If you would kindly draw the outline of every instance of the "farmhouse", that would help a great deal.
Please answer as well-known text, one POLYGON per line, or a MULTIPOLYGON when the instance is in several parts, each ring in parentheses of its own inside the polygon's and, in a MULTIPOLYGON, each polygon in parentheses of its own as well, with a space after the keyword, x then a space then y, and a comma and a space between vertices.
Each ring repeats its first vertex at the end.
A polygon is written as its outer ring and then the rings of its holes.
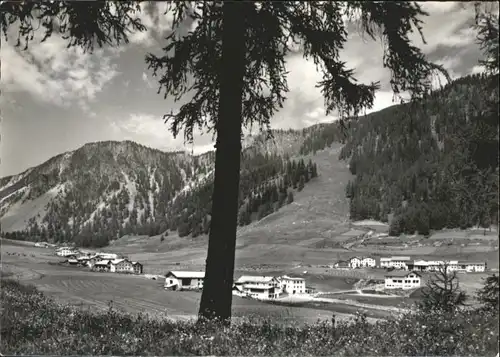
POLYGON ((283 291, 289 294, 304 294, 306 290, 306 286, 305 281, 303 278, 296 277, 292 277, 284 275, 285 276, 283 276, 279 278, 280 286, 282 290, 283 291))
POLYGON ((56 255, 66 257, 72 255, 77 255, 78 253, 78 251, 68 247, 61 247, 56 250, 56 255))
POLYGON ((118 255, 114 253, 96 253, 95 256, 102 259, 113 260, 114 260, 118 259, 118 255))
POLYGON ((202 289, 205 276, 205 272, 181 271, 169 271, 165 276, 165 281, 164 288, 168 290, 189 290, 202 289))
POLYGON ((111 262, 108 260, 101 260, 96 262, 95 262, 92 267, 93 270, 98 271, 110 271, 111 267, 111 262))
POLYGON ((77 257, 77 259, 76 259, 78 263, 78 265, 83 266, 89 266, 89 258, 85 256, 79 256, 81 257, 77 257))
POLYGON ((484 272, 486 269, 486 262, 467 262, 454 260, 448 261, 436 261, 416 260, 408 263, 408 269, 418 271, 437 271, 446 265, 448 270, 452 271, 471 272, 484 272))
POLYGON ((383 268, 388 268, 390 267, 391 259, 392 258, 381 257, 380 260, 380 267, 383 268))
POLYGON ((417 288, 421 286, 421 275, 414 271, 408 272, 393 271, 389 274, 385 275, 385 289, 401 289, 405 290, 410 289, 417 288))
POLYGON ((349 260, 349 265, 351 268, 370 267, 375 267, 376 263, 374 259, 369 257, 354 257, 349 260))
POLYGON ((392 267, 392 268, 408 270, 408 263, 413 263, 410 257, 408 256, 393 256, 389 258, 380 258, 380 267, 383 268, 388 268, 392 267))
POLYGON ((141 263, 137 262, 132 262, 133 270, 134 273, 137 274, 142 274, 143 272, 143 265, 141 263))
POLYGON ((392 256, 391 259, 391 261, 389 265, 397 269, 403 269, 407 270, 408 268, 407 263, 411 261, 411 258, 408 256, 392 256))
POLYGON ((464 270, 464 268, 466 272, 484 272, 486 269, 486 263, 484 262, 459 262, 458 265, 460 266, 460 270, 464 270))
POLYGON ((124 273, 133 273, 133 263, 126 259, 115 259, 110 262, 110 270, 111 272, 124 273))
POLYGON ((427 261, 423 260, 416 260, 412 261, 409 261, 407 265, 409 270, 420 271, 426 271, 429 269, 429 265, 427 261))
POLYGON ((242 276, 234 283, 233 293, 236 295, 245 296, 249 296, 253 298, 262 299, 271 299, 279 297, 282 290, 280 286, 280 282, 277 278, 270 276, 242 276))

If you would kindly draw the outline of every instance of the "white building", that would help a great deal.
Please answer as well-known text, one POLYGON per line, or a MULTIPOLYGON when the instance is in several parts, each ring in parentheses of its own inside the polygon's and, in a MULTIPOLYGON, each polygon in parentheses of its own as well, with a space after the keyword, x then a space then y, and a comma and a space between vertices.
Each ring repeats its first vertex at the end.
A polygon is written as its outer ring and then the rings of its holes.
POLYGON ((361 257, 353 257, 349 259, 349 264, 350 268, 354 269, 357 268, 361 267, 361 262, 363 258, 361 257))
POLYGON ((117 254, 113 253, 96 253, 95 256, 101 259, 114 260, 118 259, 119 258, 117 254))
POLYGON ((408 270, 408 266, 407 264, 411 262, 411 258, 408 256, 394 256, 390 257, 389 267, 392 267, 396 269, 401 269, 408 270))
POLYGON ((279 278, 280 286, 282 290, 283 291, 289 294, 303 294, 306 292, 306 288, 305 279, 297 277, 292 277, 284 275, 285 276, 283 276, 279 278))
POLYGON ((414 271, 410 272, 395 271, 385 275, 385 289, 402 289, 404 290, 417 288, 421 286, 421 277, 418 273, 414 271))
POLYGON ((133 263, 130 261, 126 259, 115 259, 110 262, 110 270, 111 272, 124 273, 133 273, 134 271, 133 263))
POLYGON ((91 265, 92 270, 97 271, 110 271, 111 267, 111 264, 109 260, 100 260, 91 265))
POLYGON ((205 272, 197 271, 169 271, 165 276, 165 281, 164 288, 167 290, 191 290, 202 289, 205 276, 205 272))
POLYGON ((468 272, 485 272, 487 265, 485 262, 460 262, 459 264, 462 271, 463 267, 465 267, 465 271, 468 272))
POLYGON ((68 256, 72 255, 76 255, 79 253, 78 251, 68 247, 61 247, 56 250, 56 255, 65 257, 68 256))
POLYGON ((446 261, 442 260, 416 260, 412 263, 408 263, 409 270, 422 271, 438 271, 446 265, 449 271, 470 272, 484 272, 486 269, 486 262, 467 262, 455 260, 446 261))
POLYGON ((280 282, 276 277, 270 276, 247 276, 243 275, 235 281, 234 285, 233 294, 241 296, 249 296, 253 298, 262 299, 269 299, 278 298, 282 291, 281 287, 280 282))
POLYGON ((390 267, 391 259, 392 258, 388 258, 382 257, 380 259, 380 267, 383 268, 388 268, 390 267))
POLYGON ((354 257, 349 260, 349 264, 351 268, 370 267, 375 267, 376 263, 375 259, 368 257, 354 257))

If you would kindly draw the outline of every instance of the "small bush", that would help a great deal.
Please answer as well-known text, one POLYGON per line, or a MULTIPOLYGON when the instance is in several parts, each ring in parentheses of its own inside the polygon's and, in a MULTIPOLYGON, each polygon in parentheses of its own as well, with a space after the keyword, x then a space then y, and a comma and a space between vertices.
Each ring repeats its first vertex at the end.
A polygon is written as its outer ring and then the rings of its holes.
POLYGON ((484 310, 471 311, 459 310, 427 313, 419 310, 397 316, 393 319, 372 324, 368 323, 365 315, 359 314, 351 321, 337 321, 334 328, 330 322, 319 322, 315 324, 302 326, 283 326, 261 318, 246 318, 227 327, 208 322, 175 322, 163 317, 154 317, 140 314, 135 316, 117 311, 111 305, 107 311, 96 312, 59 304, 30 286, 25 286, 11 280, 2 280, 1 301, 2 310, 0 322, 1 330, 0 350, 5 354, 70 355, 205 355, 300 356, 348 356, 371 355, 399 356, 432 355, 488 356, 497 354, 498 336, 498 315, 484 310))

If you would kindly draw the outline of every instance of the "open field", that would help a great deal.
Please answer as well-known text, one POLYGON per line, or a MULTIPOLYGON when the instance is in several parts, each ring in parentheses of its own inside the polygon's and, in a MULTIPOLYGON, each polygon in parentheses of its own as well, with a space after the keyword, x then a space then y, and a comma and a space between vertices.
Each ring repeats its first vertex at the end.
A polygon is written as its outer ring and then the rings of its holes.
MULTIPOLYGON (((163 290, 163 280, 155 281, 139 276, 92 272, 83 268, 69 267, 52 264, 62 259, 53 255, 53 249, 38 248, 28 243, 2 240, 2 272, 8 274, 24 282, 32 283, 50 296, 56 297, 60 301, 87 308, 107 309, 111 300, 114 307, 133 313, 144 312, 157 316, 166 316, 176 319, 188 319, 196 316, 201 294, 197 292, 176 292, 163 290)), ((386 318, 392 315, 392 311, 384 311, 384 306, 393 307, 415 300, 401 297, 393 298, 343 294, 333 297, 337 300, 346 300, 335 304, 324 301, 312 301, 299 303, 270 304, 237 297, 233 297, 233 313, 236 319, 245 316, 268 316, 284 323, 311 323, 319 319, 329 319, 333 312, 340 319, 347 319, 358 311, 363 311, 372 319, 386 318)), ((269 275, 280 275, 289 273, 306 278, 307 285, 315 288, 319 291, 330 292, 350 290, 359 279, 381 279, 386 272, 382 269, 339 270, 312 266, 292 266, 269 265, 250 268, 241 268, 236 271, 236 276, 255 273, 269 275)), ((460 274, 461 282, 469 293, 481 286, 481 278, 485 274, 460 274)), ((147 258, 144 263, 149 264, 147 258)))
MULTIPOLYGON (((48 263, 59 261, 60 257, 53 256, 52 250, 22 244, 10 245, 3 240, 2 251, 2 272, 23 282, 30 283, 36 286, 42 291, 56 298, 60 301, 87 308, 107 309, 111 300, 114 307, 132 313, 144 312, 158 316, 167 316, 171 318, 180 319, 192 318, 196 316, 201 294, 197 292, 184 292, 164 291, 163 286, 163 281, 150 280, 140 276, 92 272, 82 268, 62 266, 48 263)), ((233 313, 236 318, 246 316, 269 316, 283 322, 298 323, 311 323, 319 319, 330 319, 333 310, 338 319, 347 319, 356 309, 345 307, 339 307, 339 309, 308 306, 292 306, 272 305, 249 299, 233 297, 233 313)))

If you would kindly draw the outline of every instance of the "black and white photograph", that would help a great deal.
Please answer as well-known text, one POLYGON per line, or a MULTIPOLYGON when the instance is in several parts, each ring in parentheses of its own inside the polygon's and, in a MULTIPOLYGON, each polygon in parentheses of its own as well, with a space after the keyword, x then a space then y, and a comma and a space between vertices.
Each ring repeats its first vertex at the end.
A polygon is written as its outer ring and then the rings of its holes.
POLYGON ((0 356, 29 355, 103 356, 499 356, 499 3, 495 1, 202 1, 23 1, 0 1, 0 111, 0 356))

